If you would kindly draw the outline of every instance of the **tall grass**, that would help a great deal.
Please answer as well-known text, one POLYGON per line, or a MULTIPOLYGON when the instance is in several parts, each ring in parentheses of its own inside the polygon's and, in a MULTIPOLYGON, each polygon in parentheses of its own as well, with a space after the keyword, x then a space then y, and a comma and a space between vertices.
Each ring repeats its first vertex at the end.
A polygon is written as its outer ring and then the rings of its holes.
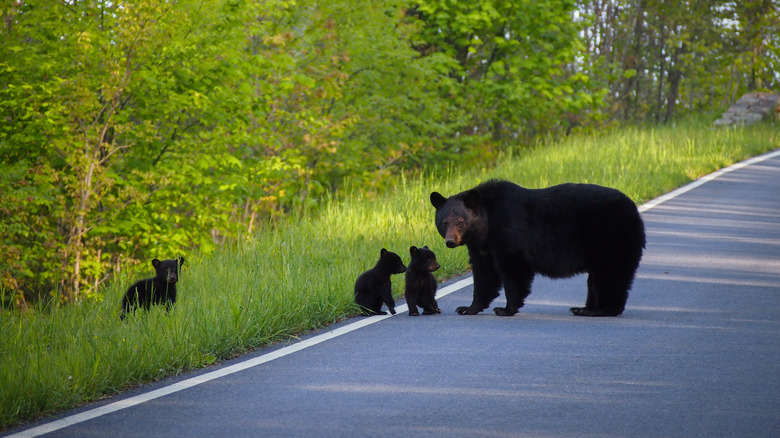
MULTIPOLYGON (((250 349, 284 340, 357 313, 352 300, 352 287, 358 274, 374 265, 382 247, 399 253, 407 262, 409 245, 428 245, 436 253, 443 268, 436 275, 442 279, 467 271, 467 257, 465 249, 447 250, 433 225, 433 210, 427 198, 433 189, 449 196, 490 178, 506 178, 528 187, 541 187, 567 181, 588 182, 616 187, 641 203, 705 174, 757 154, 780 147, 777 125, 715 130, 692 122, 677 127, 621 129, 601 136, 582 136, 504 156, 497 167, 489 169, 455 169, 435 177, 429 174, 412 179, 399 178, 394 188, 384 194, 367 194, 355 189, 345 200, 329 202, 317 216, 271 226, 262 226, 255 236, 210 256, 188 255, 178 288, 180 300, 169 316, 161 308, 135 314, 123 322, 119 321, 119 301, 131 278, 122 278, 105 290, 105 299, 32 312, 0 314, 0 428, 110 395, 125 388, 214 363, 250 349)), ((395 294, 402 293, 403 275, 393 277, 395 294)))

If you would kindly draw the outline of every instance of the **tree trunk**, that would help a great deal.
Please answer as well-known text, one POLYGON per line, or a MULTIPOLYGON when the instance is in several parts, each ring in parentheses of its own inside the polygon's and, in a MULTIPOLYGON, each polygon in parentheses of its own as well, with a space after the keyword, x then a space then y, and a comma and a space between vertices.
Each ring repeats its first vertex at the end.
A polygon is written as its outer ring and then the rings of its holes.
POLYGON ((656 124, 661 122, 661 114, 663 110, 663 99, 664 79, 669 73, 666 66, 664 50, 666 46, 666 36, 665 27, 661 26, 660 31, 660 40, 658 44, 659 55, 658 53, 659 63, 658 78, 655 107, 653 112, 653 116, 656 124))
POLYGON ((636 20, 634 24, 634 55, 631 60, 630 66, 628 62, 624 62, 622 70, 633 69, 637 72, 628 82, 624 88, 625 92, 623 95, 624 103, 624 118, 629 121, 632 117, 631 108, 635 109, 637 103, 641 98, 641 79, 643 75, 645 54, 643 52, 644 47, 642 41, 644 34, 644 27, 645 23, 644 14, 645 4, 644 0, 638 0, 637 5, 636 20), (632 102, 631 97, 632 93, 632 88, 634 97, 632 102))
POLYGON ((669 123, 674 115, 675 106, 679 96, 679 87, 682 77, 682 71, 679 66, 679 56, 684 53, 686 49, 685 44, 682 44, 680 48, 675 50, 671 61, 669 75, 669 92, 667 101, 666 112, 664 118, 664 123, 669 123))
POLYGON ((73 255, 73 265, 72 290, 65 292, 67 300, 70 301, 78 297, 80 293, 81 277, 81 264, 83 256, 83 239, 86 232, 86 218, 89 202, 93 187, 93 179, 96 160, 98 159, 99 147, 94 147, 92 153, 92 157, 88 158, 89 162, 86 174, 84 176, 79 196, 79 206, 75 222, 71 230, 69 238, 69 246, 70 250, 73 255))

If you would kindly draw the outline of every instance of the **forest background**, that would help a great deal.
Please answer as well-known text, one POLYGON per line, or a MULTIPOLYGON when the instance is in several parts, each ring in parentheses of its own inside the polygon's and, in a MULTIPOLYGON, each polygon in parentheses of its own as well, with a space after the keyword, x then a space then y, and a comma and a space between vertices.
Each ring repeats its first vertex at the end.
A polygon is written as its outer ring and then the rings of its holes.
POLYGON ((522 148, 541 139, 581 130, 602 131, 617 123, 670 123, 689 114, 719 113, 746 91, 780 90, 780 8, 778 0, 592 0, 465 0, 461 1, 343 0, 132 0, 0 0, 0 236, 1 308, 23 308, 50 296, 63 303, 101 297, 101 286, 117 274, 155 257, 167 258, 196 251, 207 254, 228 242, 245 240, 260 226, 286 217, 316 213, 326 199, 339 195, 346 185, 381 191, 403 173, 444 170, 456 163, 487 165, 503 151, 522 148))

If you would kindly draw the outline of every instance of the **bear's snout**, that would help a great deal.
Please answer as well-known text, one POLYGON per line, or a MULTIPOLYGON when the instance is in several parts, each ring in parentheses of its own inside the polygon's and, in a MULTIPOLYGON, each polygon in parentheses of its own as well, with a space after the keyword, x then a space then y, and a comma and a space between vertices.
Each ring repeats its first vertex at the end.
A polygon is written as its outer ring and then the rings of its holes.
POLYGON ((454 227, 450 227, 444 235, 445 243, 448 248, 454 248, 459 246, 463 244, 463 237, 461 233, 454 227))

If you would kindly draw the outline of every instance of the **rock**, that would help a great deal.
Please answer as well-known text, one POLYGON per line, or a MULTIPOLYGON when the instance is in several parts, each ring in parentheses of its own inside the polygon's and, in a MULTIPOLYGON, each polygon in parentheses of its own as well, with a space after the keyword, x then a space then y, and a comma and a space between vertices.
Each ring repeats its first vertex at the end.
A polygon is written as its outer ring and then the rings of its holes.
POLYGON ((749 93, 743 96, 724 113, 721 118, 715 121, 713 125, 751 124, 756 123, 765 118, 776 117, 780 116, 780 93, 769 93, 758 92, 754 93, 749 93))

